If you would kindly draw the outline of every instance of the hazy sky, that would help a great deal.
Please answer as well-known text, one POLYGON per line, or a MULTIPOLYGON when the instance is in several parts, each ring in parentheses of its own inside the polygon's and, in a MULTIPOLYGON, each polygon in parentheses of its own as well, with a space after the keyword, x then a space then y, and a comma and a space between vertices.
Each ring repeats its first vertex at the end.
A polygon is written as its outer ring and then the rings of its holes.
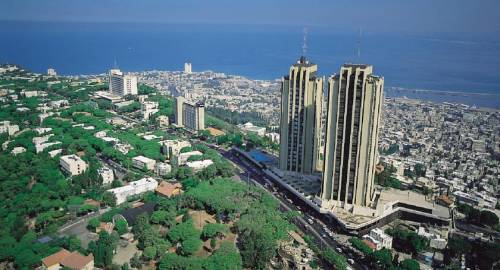
POLYGON ((0 20, 63 21, 101 22, 105 21, 122 22, 155 22, 202 23, 261 24, 296 25, 322 25, 338 29, 352 30, 361 27, 369 31, 392 32, 473 32, 486 33, 491 32, 500 33, 500 0, 329 0, 194 0, 77 0, 0 0, 0 20))

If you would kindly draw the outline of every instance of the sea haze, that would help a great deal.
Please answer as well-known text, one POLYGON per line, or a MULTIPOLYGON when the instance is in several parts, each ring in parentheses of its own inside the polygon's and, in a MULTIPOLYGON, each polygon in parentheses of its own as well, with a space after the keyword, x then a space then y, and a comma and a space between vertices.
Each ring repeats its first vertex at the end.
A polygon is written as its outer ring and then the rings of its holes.
MULTIPOLYGON (((301 27, 217 25, 93 23, 13 22, 0 22, 0 63, 15 63, 37 72, 45 72, 48 66, 65 75, 103 73, 117 62, 118 66, 125 71, 162 70, 180 70, 185 62, 192 62, 194 71, 210 70, 246 76, 255 79, 276 79, 287 73, 289 67, 302 53, 303 36, 301 27)), ((333 29, 310 26, 308 31, 306 56, 319 65, 319 73, 326 76, 338 71, 341 64, 347 62, 360 62, 374 65, 375 73, 385 77, 386 85, 414 89, 423 89, 500 94, 500 43, 498 37, 472 36, 453 34, 432 35, 371 33, 348 33, 333 29), (361 55, 357 57, 358 39, 361 55)))

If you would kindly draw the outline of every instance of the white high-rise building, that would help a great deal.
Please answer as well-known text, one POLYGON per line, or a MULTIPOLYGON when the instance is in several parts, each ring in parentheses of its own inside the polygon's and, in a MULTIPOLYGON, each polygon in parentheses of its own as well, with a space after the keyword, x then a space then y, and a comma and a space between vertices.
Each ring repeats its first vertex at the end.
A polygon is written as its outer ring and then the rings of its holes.
POLYGON ((282 97, 281 104, 280 151, 280 169, 289 173, 302 174, 312 174, 322 170, 320 141, 321 127, 323 88, 323 78, 316 76, 317 65, 309 62, 305 57, 301 57, 297 62, 290 67, 289 74, 282 79, 282 86, 281 93, 282 97))
POLYGON ((328 101, 328 108, 325 149, 325 158, 322 189, 321 196, 323 203, 330 204, 346 208, 352 205, 367 207, 371 205, 374 198, 374 183, 375 167, 378 162, 377 152, 380 117, 382 107, 384 78, 373 75, 373 67, 369 65, 361 65, 347 64, 341 67, 340 74, 331 76, 328 81, 329 92, 328 101))
POLYGON ((114 94, 121 96, 130 95, 137 95, 138 90, 137 89, 137 76, 130 74, 125 74, 118 69, 111 69, 109 73, 109 91, 114 94))
POLYGON ((185 63, 184 66, 184 73, 187 74, 191 74, 192 72, 192 64, 190 63, 185 63))
POLYGON ((47 71, 47 75, 49 76, 53 76, 53 77, 57 76, 57 71, 56 73, 55 69, 51 68, 48 68, 47 71))
POLYGON ((198 102, 194 103, 185 101, 185 100, 182 96, 176 97, 176 104, 175 102, 176 107, 175 112, 176 122, 177 126, 181 127, 185 127, 188 129, 196 131, 205 129, 204 112, 204 102, 198 102))

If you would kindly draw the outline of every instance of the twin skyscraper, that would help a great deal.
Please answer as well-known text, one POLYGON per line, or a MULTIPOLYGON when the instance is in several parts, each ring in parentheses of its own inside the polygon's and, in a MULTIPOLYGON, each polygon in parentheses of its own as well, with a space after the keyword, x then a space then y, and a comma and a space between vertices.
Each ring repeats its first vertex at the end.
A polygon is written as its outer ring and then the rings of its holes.
POLYGON ((326 93, 324 89, 324 78, 317 75, 317 65, 309 62, 305 57, 301 57, 297 62, 290 67, 289 75, 283 78, 282 83, 280 146, 280 169, 288 176, 292 177, 314 175, 320 176, 322 180, 320 196, 322 207, 341 207, 348 210, 354 206, 370 207, 374 198, 374 183, 375 167, 378 162, 378 139, 380 118, 382 107, 384 78, 373 75, 373 67, 369 65, 346 64, 341 67, 339 74, 334 74, 327 79, 326 93))

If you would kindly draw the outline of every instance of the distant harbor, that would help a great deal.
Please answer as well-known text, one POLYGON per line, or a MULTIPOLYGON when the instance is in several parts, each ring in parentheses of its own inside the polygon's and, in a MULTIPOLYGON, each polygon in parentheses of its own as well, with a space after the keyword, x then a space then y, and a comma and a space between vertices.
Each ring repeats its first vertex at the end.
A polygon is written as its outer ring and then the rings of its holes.
POLYGON ((383 90, 385 91, 385 96, 389 98, 403 98, 425 100, 436 102, 446 102, 463 104, 471 106, 491 108, 496 109, 500 109, 500 94, 486 93, 465 92, 453 91, 441 91, 421 89, 408 89, 397 87, 387 87, 383 90))

